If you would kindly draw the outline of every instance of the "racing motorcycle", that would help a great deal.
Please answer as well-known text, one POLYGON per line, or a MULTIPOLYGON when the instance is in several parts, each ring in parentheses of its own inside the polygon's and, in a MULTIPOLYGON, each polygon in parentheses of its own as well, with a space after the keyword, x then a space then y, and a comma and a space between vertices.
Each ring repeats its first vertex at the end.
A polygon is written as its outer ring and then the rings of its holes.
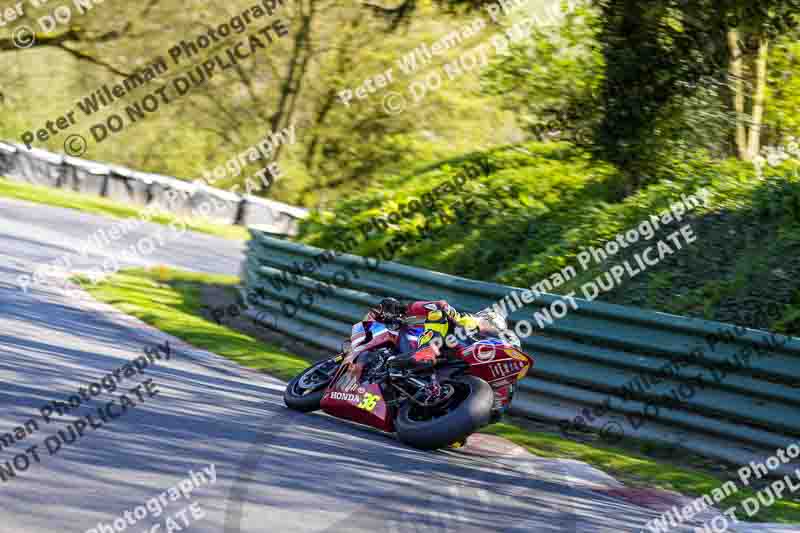
POLYGON ((509 331, 500 336, 499 330, 507 330, 504 318, 496 317, 501 323, 494 336, 458 337, 457 345, 442 349, 435 366, 426 368, 398 368, 394 363, 400 355, 416 350, 424 327, 407 324, 404 319, 363 320, 352 327, 350 340, 338 355, 315 363, 290 381, 284 391, 284 401, 289 408, 304 412, 311 412, 321 409, 328 414, 396 434, 401 441, 419 449, 437 449, 465 440, 467 436, 486 425, 497 421, 510 406, 516 385, 533 366, 534 359, 519 350, 519 341, 509 331))

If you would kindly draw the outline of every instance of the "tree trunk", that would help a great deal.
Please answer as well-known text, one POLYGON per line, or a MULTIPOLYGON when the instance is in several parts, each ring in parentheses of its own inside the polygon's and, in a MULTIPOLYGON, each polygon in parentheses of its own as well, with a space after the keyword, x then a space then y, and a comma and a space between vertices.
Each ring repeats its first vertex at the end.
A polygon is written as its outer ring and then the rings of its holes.
POLYGON ((758 57, 756 61, 756 85, 753 103, 753 111, 752 124, 749 133, 748 160, 751 160, 758 155, 760 148, 760 138, 767 84, 767 66, 769 42, 765 36, 759 37, 759 48, 758 57))
POLYGON ((736 126, 735 139, 737 154, 739 159, 746 160, 748 155, 747 146, 747 137, 746 126, 744 122, 745 110, 745 99, 743 77, 743 67, 742 56, 739 44, 739 34, 737 29, 730 29, 727 34, 730 57, 729 73, 733 86, 733 104, 736 115, 736 126))
MULTIPOLYGON (((301 1, 297 3, 301 14, 301 23, 297 34, 294 39, 294 47, 288 63, 287 72, 281 84, 281 93, 277 104, 277 108, 270 121, 271 131, 276 131, 291 124, 293 117, 293 103, 297 96, 303 77, 307 74, 306 69, 311 51, 311 41, 312 23, 316 7, 313 0, 309 0, 307 4, 301 1)), ((278 161, 283 143, 276 147, 272 154, 271 161, 278 161)))

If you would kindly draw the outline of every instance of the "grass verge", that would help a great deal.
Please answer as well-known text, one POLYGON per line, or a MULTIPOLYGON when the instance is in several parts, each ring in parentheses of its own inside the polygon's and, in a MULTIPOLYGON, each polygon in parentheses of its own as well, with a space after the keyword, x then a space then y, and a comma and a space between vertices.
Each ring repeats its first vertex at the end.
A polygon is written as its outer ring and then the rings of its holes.
MULTIPOLYGON (((109 304, 199 348, 211 351, 246 366, 286 379, 293 377, 308 365, 308 359, 287 352, 203 317, 201 291, 211 285, 232 287, 240 281, 236 277, 185 272, 160 266, 153 270, 133 269, 123 271, 96 285, 87 284, 86 290, 96 298, 109 304)), ((680 466, 630 450, 598 443, 586 444, 567 439, 558 434, 525 429, 514 423, 499 423, 486 428, 483 432, 502 436, 528 449, 540 457, 576 459, 597 467, 633 487, 657 487, 676 491, 691 497, 699 497, 722 485, 725 480, 719 473, 710 473, 698 468, 680 466)), ((782 500, 767 508, 747 520, 791 523, 800 522, 800 503, 782 500)), ((756 496, 753 490, 740 489, 719 504, 723 511, 736 504, 738 519, 746 519, 740 505, 745 498, 756 496)))
MULTIPOLYGON (((140 216, 140 209, 122 204, 103 198, 49 187, 17 182, 0 177, 0 196, 42 204, 71 209, 89 213, 109 216, 120 219, 127 218, 136 218, 140 216)), ((185 223, 189 230, 241 241, 247 240, 249 235, 245 227, 213 223, 199 219, 180 218, 175 216, 157 215, 149 219, 153 222, 166 225, 181 220, 185 223)))
MULTIPOLYGON (((631 450, 606 445, 586 444, 566 439, 559 435, 528 431, 512 424, 497 423, 482 431, 506 438, 526 448, 538 456, 551 458, 572 459, 585 462, 611 475, 628 486, 639 487, 655 487, 675 491, 695 499, 707 493, 710 497, 712 489, 719 488, 728 479, 697 469, 670 464, 631 450)), ((796 501, 780 500, 770 507, 761 506, 760 511, 750 518, 740 505, 743 500, 756 497, 756 491, 741 486, 738 478, 733 480, 738 490, 717 504, 721 512, 736 505, 736 516, 739 520, 765 522, 800 523, 800 504, 796 501)))
POLYGON ((125 270, 95 285, 84 283, 86 290, 96 298, 169 334, 182 339, 196 347, 210 351, 248 367, 288 380, 308 366, 306 360, 259 341, 254 338, 208 320, 201 316, 202 303, 200 297, 201 286, 210 284, 231 285, 238 283, 237 277, 192 273, 159 267, 153 270, 135 269, 125 270))

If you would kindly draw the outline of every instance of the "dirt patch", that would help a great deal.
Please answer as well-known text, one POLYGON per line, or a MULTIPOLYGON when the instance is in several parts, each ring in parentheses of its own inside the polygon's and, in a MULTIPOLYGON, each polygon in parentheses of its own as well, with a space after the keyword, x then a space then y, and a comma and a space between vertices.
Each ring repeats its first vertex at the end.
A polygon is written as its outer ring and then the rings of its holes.
MULTIPOLYGON (((311 360, 318 360, 335 355, 327 351, 309 344, 301 342, 294 338, 258 322, 243 314, 238 316, 234 313, 226 313, 218 320, 225 326, 304 358, 311 360)), ((213 321, 217 321, 212 314, 212 309, 221 307, 236 306, 241 306, 238 292, 230 287, 213 285, 201 285, 200 290, 200 299, 203 306, 201 313, 204 318, 213 321)))

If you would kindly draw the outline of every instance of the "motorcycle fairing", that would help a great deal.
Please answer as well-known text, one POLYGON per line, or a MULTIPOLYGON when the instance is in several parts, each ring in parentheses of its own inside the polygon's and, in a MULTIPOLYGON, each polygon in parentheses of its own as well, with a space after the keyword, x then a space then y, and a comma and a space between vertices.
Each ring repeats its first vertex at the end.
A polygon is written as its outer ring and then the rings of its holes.
POLYGON ((514 347, 497 339, 484 339, 459 350, 459 354, 470 367, 470 373, 488 382, 495 392, 496 407, 506 407, 511 399, 509 387, 524 377, 533 365, 534 360, 514 347))
POLYGON ((371 321, 364 321, 354 325, 351 331, 351 350, 353 354, 376 349, 385 344, 397 345, 399 333, 389 329, 382 323, 371 321))
POLYGON ((327 389, 321 401, 322 410, 334 416, 371 426, 386 432, 394 432, 393 416, 386 404, 380 385, 376 383, 370 383, 364 376, 364 369, 370 362, 370 350, 386 344, 396 344, 398 334, 388 329, 382 324, 374 322, 362 322, 353 327, 351 339, 352 347, 351 353, 346 356, 333 380, 327 389))

